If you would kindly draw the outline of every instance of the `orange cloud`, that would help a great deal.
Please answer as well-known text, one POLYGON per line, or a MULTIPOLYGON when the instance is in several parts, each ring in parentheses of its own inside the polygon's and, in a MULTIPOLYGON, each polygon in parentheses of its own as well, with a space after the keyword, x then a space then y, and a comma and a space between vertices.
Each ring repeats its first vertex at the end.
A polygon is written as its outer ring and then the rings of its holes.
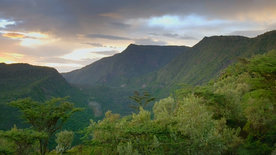
POLYGON ((39 32, 20 32, 4 31, 0 31, 1 34, 2 32, 2 36, 12 39, 19 40, 21 46, 32 47, 32 48, 35 47, 43 45, 59 40, 51 37, 47 34, 46 34, 39 32))
POLYGON ((8 33, 4 33, 2 36, 14 39, 20 39, 25 37, 25 35, 20 33, 12 32, 8 33))
POLYGON ((0 62, 9 63, 14 63, 22 61, 22 59, 24 56, 24 55, 17 53, 6 53, 8 52, 2 53, 0 51, 0 62))

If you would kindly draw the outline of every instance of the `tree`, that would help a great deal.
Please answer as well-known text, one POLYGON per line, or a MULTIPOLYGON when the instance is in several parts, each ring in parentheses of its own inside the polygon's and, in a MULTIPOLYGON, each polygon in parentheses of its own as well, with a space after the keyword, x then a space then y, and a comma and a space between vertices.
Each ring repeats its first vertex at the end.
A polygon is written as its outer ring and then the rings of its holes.
POLYGON ((16 126, 15 127, 8 131, 1 131, 0 133, 0 137, 1 137, 7 140, 6 144, 10 145, 14 144, 15 153, 19 155, 27 155, 29 154, 31 150, 33 145, 41 139, 47 137, 47 136, 45 133, 39 132, 29 129, 17 129, 16 126), (9 141, 10 143, 10 144, 8 143, 9 141))
POLYGON ((140 107, 145 108, 149 103, 154 101, 156 99, 149 94, 151 93, 144 91, 146 92, 140 93, 137 91, 135 91, 133 96, 128 97, 134 101, 134 102, 138 104, 139 105, 131 105, 130 107, 136 110, 137 111, 139 111, 140 107))
POLYGON ((56 140, 55 140, 58 145, 56 146, 56 150, 62 154, 67 151, 67 150, 71 148, 71 145, 74 138, 74 132, 65 130, 63 131, 62 131, 56 134, 56 140))
MULTIPOLYGON (((0 136, 0 153, 1 155, 5 155, 14 154, 15 152, 14 147, 15 149, 15 144, 11 142, 6 138, 5 138, 2 136, 0 136)), ((4 131, 0 131, 1 135, 3 132, 4 131)))
POLYGON ((22 113, 23 117, 27 122, 27 123, 31 124, 32 129, 37 130, 35 131, 43 132, 47 134, 47 137, 41 138, 39 139, 40 147, 40 153, 43 155, 46 153, 49 139, 57 130, 61 129, 66 120, 75 112, 76 112, 82 109, 78 108, 74 108, 73 104, 67 101, 67 98, 54 98, 43 103, 36 102, 29 98, 25 99, 22 99, 9 103, 10 105, 15 107, 19 109, 22 113))

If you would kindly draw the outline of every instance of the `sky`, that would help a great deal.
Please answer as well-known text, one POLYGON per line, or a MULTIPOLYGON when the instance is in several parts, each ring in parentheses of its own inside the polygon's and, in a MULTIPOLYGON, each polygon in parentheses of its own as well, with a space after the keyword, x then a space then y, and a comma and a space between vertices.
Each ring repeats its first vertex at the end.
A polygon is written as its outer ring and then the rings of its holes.
POLYGON ((27 63, 35 65, 48 66, 56 68, 60 72, 66 72, 83 67, 104 57, 113 55, 122 51, 131 43, 141 45, 178 45, 193 46, 205 36, 220 35, 241 35, 249 37, 254 37, 267 31, 276 30, 276 0, 0 0, 0 62, 9 63, 27 63))

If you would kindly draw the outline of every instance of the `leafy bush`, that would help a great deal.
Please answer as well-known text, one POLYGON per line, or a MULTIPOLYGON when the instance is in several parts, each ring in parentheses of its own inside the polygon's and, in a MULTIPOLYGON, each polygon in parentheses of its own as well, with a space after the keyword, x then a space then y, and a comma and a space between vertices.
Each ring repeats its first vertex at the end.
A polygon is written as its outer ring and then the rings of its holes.
POLYGON ((56 134, 56 142, 58 145, 56 147, 57 152, 63 153, 70 149, 71 147, 72 142, 74 138, 74 132, 65 130, 63 131, 62 131, 56 134))

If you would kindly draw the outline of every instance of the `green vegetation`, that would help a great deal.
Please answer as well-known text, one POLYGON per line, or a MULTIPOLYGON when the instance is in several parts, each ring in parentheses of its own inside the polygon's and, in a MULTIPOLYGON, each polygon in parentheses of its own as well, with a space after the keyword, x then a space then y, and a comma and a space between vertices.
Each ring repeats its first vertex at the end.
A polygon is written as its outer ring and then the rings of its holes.
POLYGON ((54 98, 50 100, 43 103, 36 102, 30 99, 23 99, 11 102, 10 105, 15 107, 19 109, 22 113, 22 117, 26 120, 27 123, 31 125, 30 130, 17 130, 17 128, 14 128, 9 131, 7 131, 0 135, 0 136, 14 141, 17 146, 17 154, 29 154, 25 152, 37 139, 39 142, 39 148, 40 154, 44 155, 47 152, 49 140, 55 132, 61 129, 64 124, 72 114, 81 110, 78 108, 74 108, 74 105, 66 100, 65 98, 54 98))
POLYGON ((40 132, 29 129, 17 129, 16 125, 15 127, 8 131, 0 131, 0 154, 10 154, 27 155, 36 151, 35 147, 37 143, 38 143, 40 139, 44 139, 47 138, 47 134, 43 132, 40 132))
POLYGON ((137 91, 135 91, 133 96, 130 96, 130 100, 131 98, 135 103, 137 105, 131 105, 131 109, 132 108, 137 111, 139 111, 140 107, 145 108, 146 108, 147 105, 155 100, 155 98, 150 96, 149 92, 146 92, 140 93, 137 91))
POLYGON ((31 126, 34 130, 39 132, 43 132, 47 134, 47 137, 39 139, 40 145, 40 153, 44 155, 46 153, 48 144, 49 143, 49 139, 57 130, 61 129, 67 119, 75 112, 81 110, 77 108, 74 108, 74 105, 63 98, 54 98, 44 103, 40 103, 33 101, 30 99, 25 99, 12 102, 9 104, 17 108, 22 112, 24 120, 25 118, 27 122, 27 123, 31 124, 31 126))
POLYGON ((56 147, 57 152, 61 153, 61 154, 65 152, 72 147, 71 146, 71 145, 74 138, 74 132, 65 130, 63 131, 62 131, 56 134, 56 142, 58 145, 56 147))
POLYGON ((219 119, 223 118, 227 120, 227 125, 232 128, 240 128, 241 130, 240 136, 243 140, 242 144, 238 149, 239 154, 266 154, 274 149, 276 130, 276 113, 275 109, 276 105, 276 82, 276 52, 275 50, 263 55, 258 55, 251 59, 243 59, 238 63, 226 69, 216 81, 212 82, 207 85, 195 88, 191 90, 183 89, 178 91, 177 94, 182 97, 192 93, 196 96, 204 99, 207 106, 214 114, 214 119, 219 119))
POLYGON ((177 89, 181 88, 183 84, 188 84, 192 86, 205 84, 210 80, 218 77, 219 73, 228 66, 236 62, 241 58, 248 58, 257 54, 262 54, 276 48, 276 31, 271 31, 253 38, 237 36, 218 36, 206 37, 194 46, 190 48, 184 47, 149 46, 131 45, 121 53, 107 58, 102 59, 78 70, 63 74, 67 81, 83 90, 89 96, 93 97, 92 100, 100 104, 102 108, 102 113, 111 110, 122 115, 130 114, 133 110, 130 106, 128 98, 132 92, 137 90, 141 92, 145 91, 150 92, 157 100, 168 96, 177 89))
MULTIPOLYGON (((64 129, 75 131, 77 131, 85 127, 89 124, 89 119, 94 118, 92 109, 89 108, 87 103, 88 101, 88 96, 84 95, 80 90, 71 86, 55 69, 47 67, 34 66, 26 64, 0 64, 0 121, 0 130, 8 130, 12 128, 15 123, 18 128, 27 128, 31 126, 20 118, 20 111, 16 108, 8 105, 9 102, 22 98, 26 98, 28 97, 35 101, 40 102, 44 102, 51 99, 53 97, 63 97, 70 96, 67 100, 73 103, 78 107, 85 109, 79 113, 74 113, 64 125, 64 129)), ((76 133, 73 145, 80 143, 80 134, 76 133)), ((55 143, 54 138, 51 138, 49 145, 51 149, 55 148, 55 143)))
POLYGON ((104 119, 98 122, 91 121, 89 126, 85 130, 84 142, 89 146, 92 154, 269 154, 275 149, 276 121, 276 113, 275 109, 276 105, 276 51, 272 51, 264 55, 258 55, 248 60, 243 58, 240 62, 229 67, 223 72, 217 80, 211 82, 206 85, 192 88, 184 88, 179 90, 175 93, 174 98, 170 97, 161 100, 155 103, 153 110, 154 118, 151 118, 151 112, 144 110, 141 106, 140 113, 122 117, 118 114, 114 114, 107 112, 104 119))
POLYGON ((271 50, 276 49, 276 31, 272 31, 261 35, 254 38, 249 38, 237 36, 218 36, 206 37, 186 52, 182 54, 173 60, 164 67, 149 76, 142 78, 137 79, 133 85, 134 86, 138 84, 144 84, 148 86, 149 91, 153 92, 157 92, 157 96, 166 96, 170 94, 174 89, 179 88, 179 84, 199 85, 207 83, 210 80, 218 76, 221 71, 233 63, 237 62, 239 58, 248 58, 254 55, 258 54, 262 54, 266 52, 271 50))
MULTIPOLYGON (((119 73, 121 67, 124 73, 129 71, 124 67, 127 63, 119 67, 113 75, 121 74, 128 78, 128 85, 120 85, 127 81, 115 79, 103 84, 99 81, 100 85, 77 88, 71 86, 53 69, 32 66, 24 64, 10 65, 0 64, 0 97, 0 127, 6 131, 0 131, 0 154, 104 154, 137 154, 254 154, 258 155, 276 153, 276 62, 275 31, 251 39, 243 37, 212 37, 203 39, 200 43, 186 51, 163 67, 158 67, 136 78, 133 72, 130 77, 126 74, 119 73), (91 111, 98 112, 97 119, 91 117, 91 111), (104 118, 100 120, 102 112, 106 112, 104 118), (172 94, 168 97, 159 99, 167 94, 172 94), (19 118, 19 114, 23 116, 24 122, 19 118), (17 98, 31 97, 30 98, 17 100, 17 98), (70 96, 70 98, 52 98, 70 96), (250 55, 256 55, 248 60, 250 55), (138 92, 132 93, 135 88, 138 92), (71 103, 76 103, 77 108, 71 103), (82 144, 78 139, 82 138, 82 144), (156 100, 153 106, 151 103, 156 100), (119 85, 114 85, 113 81, 119 85), (270 49, 274 49, 267 53, 270 49)), ((123 52, 122 55, 136 55, 135 45, 131 45, 131 51, 123 52)), ((140 49, 148 49, 149 47, 143 45, 140 49)), ((101 61, 106 61, 113 58, 108 58, 101 61)))

